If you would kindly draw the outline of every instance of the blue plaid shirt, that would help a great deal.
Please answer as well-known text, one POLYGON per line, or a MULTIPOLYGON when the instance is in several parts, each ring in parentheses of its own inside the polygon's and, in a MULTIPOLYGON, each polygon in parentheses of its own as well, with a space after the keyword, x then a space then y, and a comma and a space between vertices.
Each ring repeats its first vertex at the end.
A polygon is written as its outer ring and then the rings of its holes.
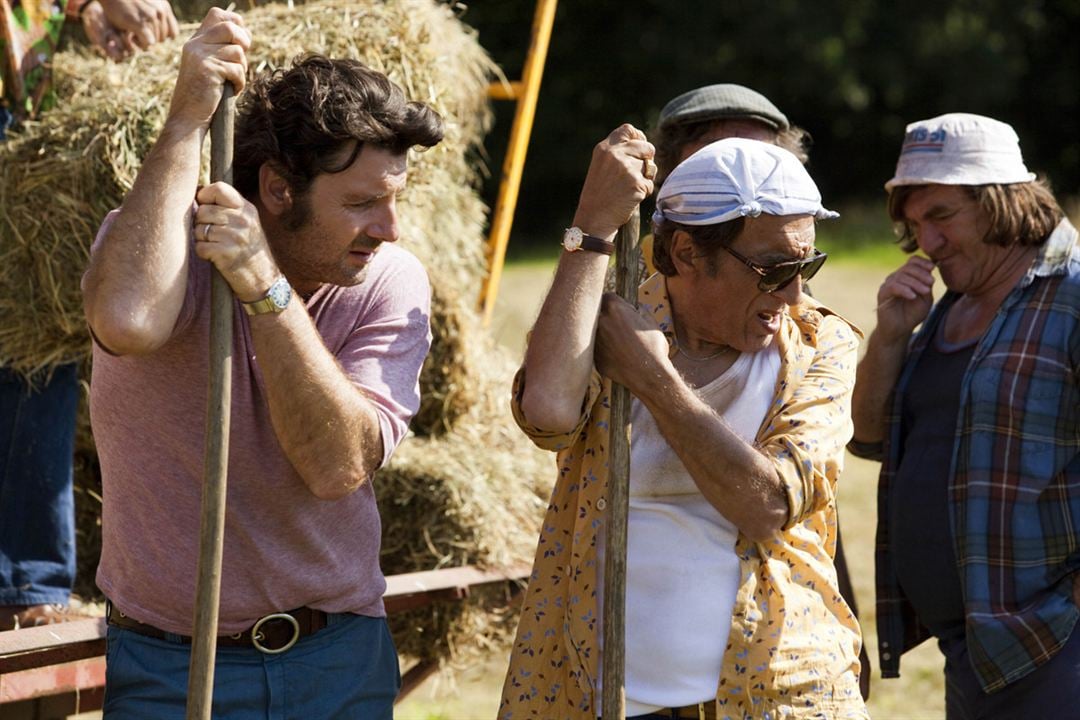
MULTIPOLYGON (((1072 577, 1080 568, 1080 249, 1075 228, 1064 219, 1043 245, 1035 262, 1006 300, 975 349, 961 387, 961 400, 949 477, 950 514, 954 551, 964 597, 968 651, 983 689, 990 693, 1038 668, 1064 645, 1080 615, 1071 598, 1072 577)), ((888 431, 881 453, 884 462, 879 482, 876 559, 879 654, 883 677, 899 677, 899 655, 928 637, 900 588, 890 552, 888 497, 890 484, 899 465, 903 396, 921 354, 957 295, 947 292, 914 338, 890 406, 888 431)))

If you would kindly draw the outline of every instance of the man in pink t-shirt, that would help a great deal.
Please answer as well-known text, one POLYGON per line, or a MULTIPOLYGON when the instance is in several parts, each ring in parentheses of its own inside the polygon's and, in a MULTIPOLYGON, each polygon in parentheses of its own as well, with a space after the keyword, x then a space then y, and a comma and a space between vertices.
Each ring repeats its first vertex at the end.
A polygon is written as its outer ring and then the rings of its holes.
POLYGON ((355 62, 309 55, 286 70, 261 75, 239 100, 234 166, 235 183, 198 187, 200 149, 224 82, 243 88, 251 39, 239 15, 213 8, 184 49, 168 118, 122 207, 107 218, 95 242, 83 284, 86 314, 95 337, 91 412, 104 483, 103 546, 97 582, 111 601, 105 711, 110 718, 183 717, 192 624, 206 400, 211 265, 219 270, 235 293, 229 482, 213 714, 231 717, 390 717, 400 678, 381 598, 386 586, 378 564, 380 524, 370 479, 404 436, 419 403, 418 374, 430 344, 428 279, 417 259, 392 244, 398 239, 395 199, 405 186, 408 148, 433 146, 443 138, 442 119, 429 106, 408 100, 386 77, 355 62), (293 618, 262 619, 285 612, 293 618))

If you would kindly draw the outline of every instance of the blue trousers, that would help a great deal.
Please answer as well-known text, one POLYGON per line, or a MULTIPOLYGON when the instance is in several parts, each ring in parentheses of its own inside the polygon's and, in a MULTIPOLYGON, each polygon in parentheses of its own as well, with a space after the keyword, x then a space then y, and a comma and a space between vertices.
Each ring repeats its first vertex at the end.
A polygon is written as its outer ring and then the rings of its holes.
POLYGON ((76 365, 58 367, 48 383, 31 388, 15 373, 0 367, 0 605, 29 605, 68 602, 75 575, 74 503, 72 494, 74 438, 79 392, 76 365))
MULTIPOLYGON (((299 641, 292 649, 278 655, 267 655, 253 648, 218 648, 216 655, 212 717, 235 720, 393 720, 393 702, 401 685, 396 651, 385 619, 346 614, 330 615, 328 627, 299 641)), ((107 638, 107 661, 104 712, 105 720, 183 720, 185 712, 190 654, 190 645, 148 637, 130 630, 109 626, 107 638)))
POLYGON ((1080 715, 1080 626, 1077 626, 1059 652, 1047 662, 1027 675, 990 694, 983 692, 971 665, 963 636, 947 641, 939 640, 939 646, 946 658, 945 672, 946 688, 946 720, 1014 720, 1032 718, 1072 718, 1080 715))

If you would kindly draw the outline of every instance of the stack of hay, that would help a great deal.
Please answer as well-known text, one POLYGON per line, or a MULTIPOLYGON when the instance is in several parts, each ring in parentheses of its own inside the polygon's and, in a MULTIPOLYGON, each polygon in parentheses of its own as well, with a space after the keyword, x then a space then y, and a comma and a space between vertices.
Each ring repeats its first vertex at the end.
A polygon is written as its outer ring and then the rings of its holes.
MULTIPOLYGON (((508 417, 507 403, 513 363, 483 330, 473 309, 484 270, 483 233, 486 211, 475 190, 478 170, 474 158, 491 121, 485 89, 497 70, 449 5, 426 0, 329 0, 296 6, 270 5, 244 13, 255 40, 250 56, 253 70, 279 66, 305 51, 352 57, 387 73, 411 98, 431 103, 447 120, 445 142, 411 158, 408 199, 401 210, 403 245, 422 259, 432 275, 434 347, 420 379, 424 401, 409 438, 376 481, 384 523, 383 571, 393 574, 461 565, 496 566, 531 560, 551 473, 551 458, 529 448, 508 417)), ((78 287, 93 235, 106 212, 120 203, 164 120, 182 43, 194 28, 185 27, 180 37, 118 65, 75 51, 59 54, 55 62, 60 107, 0 148, 0 307, 6 320, 0 328, 0 362, 29 374, 72 361, 87 362, 89 346, 78 287)), ((420 660, 464 659, 462 651, 504 639, 508 628, 505 593, 476 593, 469 601, 409 612, 391 619, 400 652, 420 660)), ((79 514, 80 592, 91 595, 99 541, 100 479, 85 412, 80 422, 76 467, 79 514)))

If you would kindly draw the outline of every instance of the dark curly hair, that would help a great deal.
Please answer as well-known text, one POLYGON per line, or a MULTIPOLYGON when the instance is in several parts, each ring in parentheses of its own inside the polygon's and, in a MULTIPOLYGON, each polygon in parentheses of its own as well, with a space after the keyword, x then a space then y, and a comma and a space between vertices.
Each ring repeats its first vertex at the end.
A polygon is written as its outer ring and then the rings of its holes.
POLYGON ((683 230, 690 235, 696 254, 705 258, 707 274, 711 277, 715 276, 718 270, 717 258, 722 248, 731 246, 745 226, 745 217, 738 217, 731 220, 713 225, 693 226, 678 223, 665 219, 653 224, 654 237, 653 244, 653 261, 657 271, 666 276, 674 276, 678 274, 671 255, 671 246, 676 230, 683 230))
POLYGON ((257 77, 238 100, 234 153, 234 185, 249 201, 257 198, 260 167, 267 162, 285 179, 294 194, 302 199, 318 174, 340 172, 350 167, 366 143, 402 154, 413 146, 431 147, 443 140, 443 118, 427 104, 408 101, 401 89, 384 75, 354 60, 330 58, 314 54, 296 57, 290 68, 281 68, 257 77))
MULTIPOLYGON (((674 124, 654 129, 650 134, 656 149, 655 161, 658 167, 658 173, 654 184, 658 188, 670 173, 678 164, 680 156, 686 146, 700 139, 719 121, 725 119, 741 119, 737 117, 728 118, 712 118, 698 122, 674 124)), ((773 143, 793 153, 804 166, 808 163, 812 139, 809 133, 801 127, 791 126, 787 128, 776 131, 773 143)), ((763 122, 761 127, 767 127, 763 122)))

